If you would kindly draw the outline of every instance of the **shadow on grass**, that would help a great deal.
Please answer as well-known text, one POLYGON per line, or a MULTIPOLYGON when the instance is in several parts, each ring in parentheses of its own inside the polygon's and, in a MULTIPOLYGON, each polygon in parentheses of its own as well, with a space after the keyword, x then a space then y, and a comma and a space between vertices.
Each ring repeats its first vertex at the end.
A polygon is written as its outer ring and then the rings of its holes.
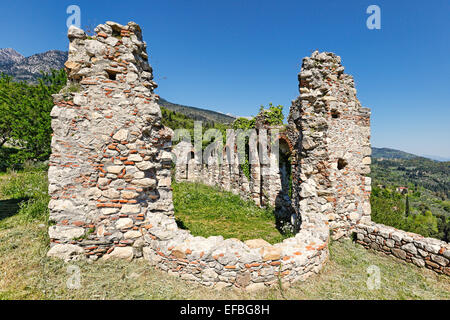
POLYGON ((20 208, 20 203, 27 200, 29 200, 25 198, 21 198, 23 199, 18 199, 0 200, 0 221, 10 217, 18 213, 18 212, 20 208))
POLYGON ((188 230, 188 228, 181 219, 177 218, 176 219, 176 223, 179 229, 186 230, 188 230))

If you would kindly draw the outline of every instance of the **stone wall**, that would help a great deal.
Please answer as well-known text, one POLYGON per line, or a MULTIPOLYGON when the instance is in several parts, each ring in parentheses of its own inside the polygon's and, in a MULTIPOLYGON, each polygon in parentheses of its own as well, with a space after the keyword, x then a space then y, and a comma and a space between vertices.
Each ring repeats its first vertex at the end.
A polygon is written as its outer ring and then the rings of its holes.
POLYGON ((161 114, 154 91, 155 85, 140 27, 132 22, 125 26, 112 22, 96 27, 96 37, 89 37, 80 29, 73 27, 69 29, 69 58, 65 65, 68 73, 68 84, 60 93, 54 96, 55 105, 51 113, 53 133, 49 171, 50 217, 56 224, 50 228, 51 248, 49 254, 70 256, 82 252, 93 260, 104 255, 111 256, 120 255, 129 258, 142 255, 143 244, 141 230, 145 224, 146 217, 154 213, 173 216, 170 168, 171 164, 171 130, 161 125, 161 114))
POLYGON ((292 144, 283 133, 279 133, 279 128, 272 132, 268 127, 268 136, 274 135, 276 142, 276 152, 272 152, 270 145, 265 146, 267 154, 267 161, 260 161, 260 151, 258 147, 259 135, 253 140, 249 140, 256 158, 250 167, 250 176, 245 175, 238 158, 236 142, 236 133, 230 133, 227 145, 222 149, 216 151, 216 155, 201 163, 196 158, 194 148, 191 143, 183 141, 174 146, 173 151, 176 160, 175 171, 175 181, 180 182, 195 182, 217 187, 235 194, 246 200, 252 200, 257 206, 270 206, 277 209, 275 211, 279 218, 289 218, 293 211, 289 195, 289 173, 291 164, 279 158, 281 153, 286 159, 292 152, 292 144))
POLYGON ((388 255, 392 255, 409 263, 413 263, 419 267, 425 267, 439 273, 445 274, 450 276, 450 244, 433 238, 426 238, 417 234, 407 232, 380 224, 372 223, 364 225, 358 225, 354 231, 357 242, 369 249, 380 251, 388 255))
POLYGON ((286 283, 304 279, 320 270, 328 255, 328 228, 323 224, 306 224, 297 235, 278 244, 271 245, 260 239, 251 240, 244 243, 236 239, 224 239, 220 236, 205 238, 192 236, 189 231, 178 229, 174 216, 170 183, 171 151, 171 131, 161 125, 161 114, 153 89, 157 86, 152 80, 152 70, 147 62, 146 44, 142 40, 141 29, 133 22, 125 26, 112 22, 97 26, 95 37, 89 37, 81 30, 74 27, 69 28, 69 58, 66 64, 69 80, 67 87, 54 97, 55 105, 51 113, 53 134, 49 174, 50 218, 56 224, 48 229, 52 245, 48 255, 65 259, 123 259, 144 258, 154 265, 184 279, 221 287, 232 285, 250 290, 281 282, 286 283))
POLYGON ((289 136, 294 145, 296 165, 293 169, 293 206, 304 219, 314 215, 317 219, 321 216, 325 217, 335 239, 348 235, 356 224, 370 221, 370 178, 366 177, 370 170, 370 110, 362 107, 356 97, 353 78, 344 73, 344 68, 341 64, 341 58, 332 53, 320 52, 315 51, 311 57, 304 58, 301 72, 299 76, 300 84, 300 97, 293 102, 288 121, 290 125, 289 136))

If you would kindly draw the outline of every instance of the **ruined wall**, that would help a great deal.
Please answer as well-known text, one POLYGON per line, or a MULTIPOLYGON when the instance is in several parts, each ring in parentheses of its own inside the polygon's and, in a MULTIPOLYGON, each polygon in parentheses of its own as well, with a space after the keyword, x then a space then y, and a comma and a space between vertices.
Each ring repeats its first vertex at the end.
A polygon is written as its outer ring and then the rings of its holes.
MULTIPOLYGON (((363 223, 369 223, 368 196, 370 192, 370 181, 363 176, 369 172, 369 112, 357 102, 351 77, 344 74, 339 57, 329 53, 315 53, 309 58, 305 58, 300 76, 300 96, 292 105, 286 138, 293 156, 293 206, 303 223, 296 236, 272 245, 259 238, 243 242, 218 236, 206 238, 193 236, 189 231, 178 229, 174 216, 171 187, 171 130, 162 126, 160 110, 153 90, 156 86, 139 26, 131 22, 124 26, 113 22, 97 26, 95 36, 89 37, 81 30, 74 27, 69 28, 69 58, 66 64, 69 81, 67 87, 54 97, 55 105, 51 113, 53 133, 49 173, 50 217, 56 224, 49 229, 51 245, 48 255, 68 260, 77 259, 143 258, 151 264, 182 279, 220 288, 230 286, 252 290, 280 283, 288 284, 318 273, 328 258, 329 225, 336 234, 348 235, 353 229, 362 234, 357 237, 365 243, 374 237, 363 223)), ((261 186, 273 187, 279 183, 263 178, 268 175, 263 166, 252 166, 253 183, 241 176, 238 162, 230 163, 233 143, 229 140, 224 152, 217 155, 224 158, 224 165, 207 161, 208 170, 203 173, 204 167, 187 166, 184 171, 177 171, 178 180, 184 173, 187 179, 198 177, 200 170, 209 185, 218 181, 226 188, 247 194, 256 202, 261 200, 261 186)), ((447 251, 440 249, 438 258, 431 255, 429 264, 446 262, 447 251)), ((195 161, 186 157, 187 162, 195 161)))
POLYGON ((309 57, 303 59, 302 71, 299 75, 300 85, 300 97, 292 103, 289 118, 290 130, 289 134, 296 147, 296 161, 298 165, 294 168, 293 181, 294 188, 293 197, 294 207, 304 219, 313 213, 324 216, 336 238, 349 234, 356 224, 370 221, 370 178, 365 177, 370 171, 370 110, 362 107, 356 97, 353 78, 345 73, 339 57, 332 53, 315 52, 309 57))
MULTIPOLYGON (((288 155, 292 154, 292 147, 290 142, 284 134, 277 133, 276 150, 272 151, 269 145, 265 148, 267 153, 266 161, 260 161, 258 139, 250 141, 256 159, 250 166, 250 174, 248 178, 244 172, 238 158, 236 142, 236 135, 234 132, 223 150, 216 150, 216 156, 201 164, 195 158, 194 148, 191 143, 183 141, 174 146, 173 151, 176 157, 175 178, 176 182, 195 182, 217 187, 235 194, 246 200, 252 200, 257 206, 269 206, 277 208, 276 212, 279 218, 289 218, 293 212, 289 195, 289 168, 280 168, 279 148, 282 154, 288 155)), ((289 162, 284 166, 292 166, 289 162)))
POLYGON ((354 236, 356 241, 369 249, 377 250, 418 266, 428 268, 436 272, 450 275, 450 245, 440 240, 429 238, 372 222, 370 218, 371 211, 370 204, 371 179, 367 176, 370 172, 371 157, 370 136, 370 110, 362 107, 356 97, 353 78, 345 73, 340 58, 332 53, 314 52, 311 57, 304 58, 300 77, 300 97, 294 101, 290 111, 288 136, 294 144, 293 187, 293 206, 301 216, 302 224, 313 219, 324 218, 335 238, 354 236))
POLYGON ((161 112, 156 102, 157 98, 153 91, 156 85, 153 81, 152 70, 148 63, 148 57, 139 26, 131 21, 126 27, 110 21, 96 28, 97 36, 89 37, 80 29, 71 26, 68 35, 70 42, 68 60, 65 65, 68 72, 68 85, 53 97, 55 105, 51 113, 53 133, 49 173, 50 217, 56 224, 50 228, 51 248, 49 255, 69 257, 74 254, 83 253, 94 260, 105 254, 130 257, 143 255, 141 251, 143 244, 141 231, 148 216, 156 212, 169 216, 173 215, 170 169, 171 163, 171 130, 161 126, 161 112))
POLYGON ((432 238, 426 238, 420 235, 408 232, 384 225, 371 222, 371 223, 357 225, 355 229, 356 242, 368 249, 376 250, 388 255, 394 256, 399 259, 407 262, 412 263, 421 268, 425 267, 436 272, 450 276, 450 244, 440 240, 432 238))
MULTIPOLYGON (((321 269, 328 256, 328 228, 322 224, 305 225, 297 235, 278 244, 272 245, 260 239, 243 242, 218 236, 206 238, 193 236, 189 231, 178 229, 173 212, 172 196, 170 187, 171 147, 170 139, 172 132, 161 125, 161 113, 152 90, 157 86, 152 81, 152 71, 148 63, 140 28, 134 22, 124 26, 111 22, 96 27, 97 36, 89 37, 81 30, 74 27, 69 28, 70 45, 68 67, 69 85, 54 97, 55 105, 52 111, 52 127, 54 131, 49 173, 50 217, 56 224, 48 229, 52 245, 48 255, 68 260, 77 259, 143 258, 153 265, 183 279, 217 287, 234 286, 251 290, 282 282, 287 283, 305 279, 321 269)), ((234 175, 230 175, 229 186, 233 185, 234 175)), ((211 175, 210 182, 218 177, 211 175)))

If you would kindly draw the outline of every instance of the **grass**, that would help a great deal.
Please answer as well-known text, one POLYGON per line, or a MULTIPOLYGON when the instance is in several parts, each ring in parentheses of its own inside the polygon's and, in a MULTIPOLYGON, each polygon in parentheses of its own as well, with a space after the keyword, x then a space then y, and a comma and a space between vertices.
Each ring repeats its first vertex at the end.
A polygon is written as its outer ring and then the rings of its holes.
POLYGON ((251 239, 261 238, 273 244, 280 242, 284 239, 293 236, 290 234, 282 234, 276 227, 275 217, 272 208, 262 209, 257 206, 251 201, 244 201, 239 196, 229 192, 220 191, 219 189, 199 184, 183 182, 183 183, 173 183, 173 195, 175 211, 175 215, 179 226, 190 230, 193 235, 207 237, 212 236, 221 235, 225 238, 236 238, 243 241, 251 239))
MULTIPOLYGON (((10 171, 6 174, 0 175, 0 221, 5 218, 18 213, 22 220, 31 221, 35 219, 39 219, 45 222, 48 218, 48 202, 50 198, 47 192, 48 187, 47 176, 47 172, 40 167, 27 166, 22 172, 10 171)), ((2 228, 0 223, 0 229, 2 228)))
POLYGON ((27 172, 0 175, 0 200, 7 201, 12 200, 16 197, 26 196, 30 199, 20 206, 19 210, 0 220, 0 299, 62 299, 66 300, 81 299, 186 299, 190 300, 205 299, 249 299, 253 300, 262 299, 450 299, 450 278, 435 273, 375 252, 368 251, 348 240, 330 243, 330 259, 320 274, 310 278, 305 282, 300 282, 288 287, 275 287, 252 293, 248 293, 229 288, 219 291, 180 280, 150 266, 144 261, 111 261, 90 263, 86 261, 73 262, 68 265, 59 260, 46 258, 49 240, 47 235, 48 223, 46 210, 42 211, 40 215, 30 215, 30 200, 35 206, 46 205, 46 194, 45 173, 27 172), (367 269, 371 266, 376 266, 380 269, 381 289, 369 290, 366 284, 368 277, 367 269), (81 284, 79 289, 70 289, 67 285, 73 276, 71 271, 73 267, 79 268, 81 284), (20 181, 29 188, 25 193, 20 190, 20 181))

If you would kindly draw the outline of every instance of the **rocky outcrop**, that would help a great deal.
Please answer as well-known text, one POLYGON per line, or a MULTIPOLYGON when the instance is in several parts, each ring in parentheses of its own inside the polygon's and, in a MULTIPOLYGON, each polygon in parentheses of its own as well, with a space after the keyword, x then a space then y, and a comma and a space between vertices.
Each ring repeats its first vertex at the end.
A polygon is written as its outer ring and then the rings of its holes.
POLYGON ((4 64, 8 64, 15 63, 22 61, 25 57, 21 54, 19 53, 15 50, 11 48, 6 48, 4 49, 0 49, 0 65, 4 64))

